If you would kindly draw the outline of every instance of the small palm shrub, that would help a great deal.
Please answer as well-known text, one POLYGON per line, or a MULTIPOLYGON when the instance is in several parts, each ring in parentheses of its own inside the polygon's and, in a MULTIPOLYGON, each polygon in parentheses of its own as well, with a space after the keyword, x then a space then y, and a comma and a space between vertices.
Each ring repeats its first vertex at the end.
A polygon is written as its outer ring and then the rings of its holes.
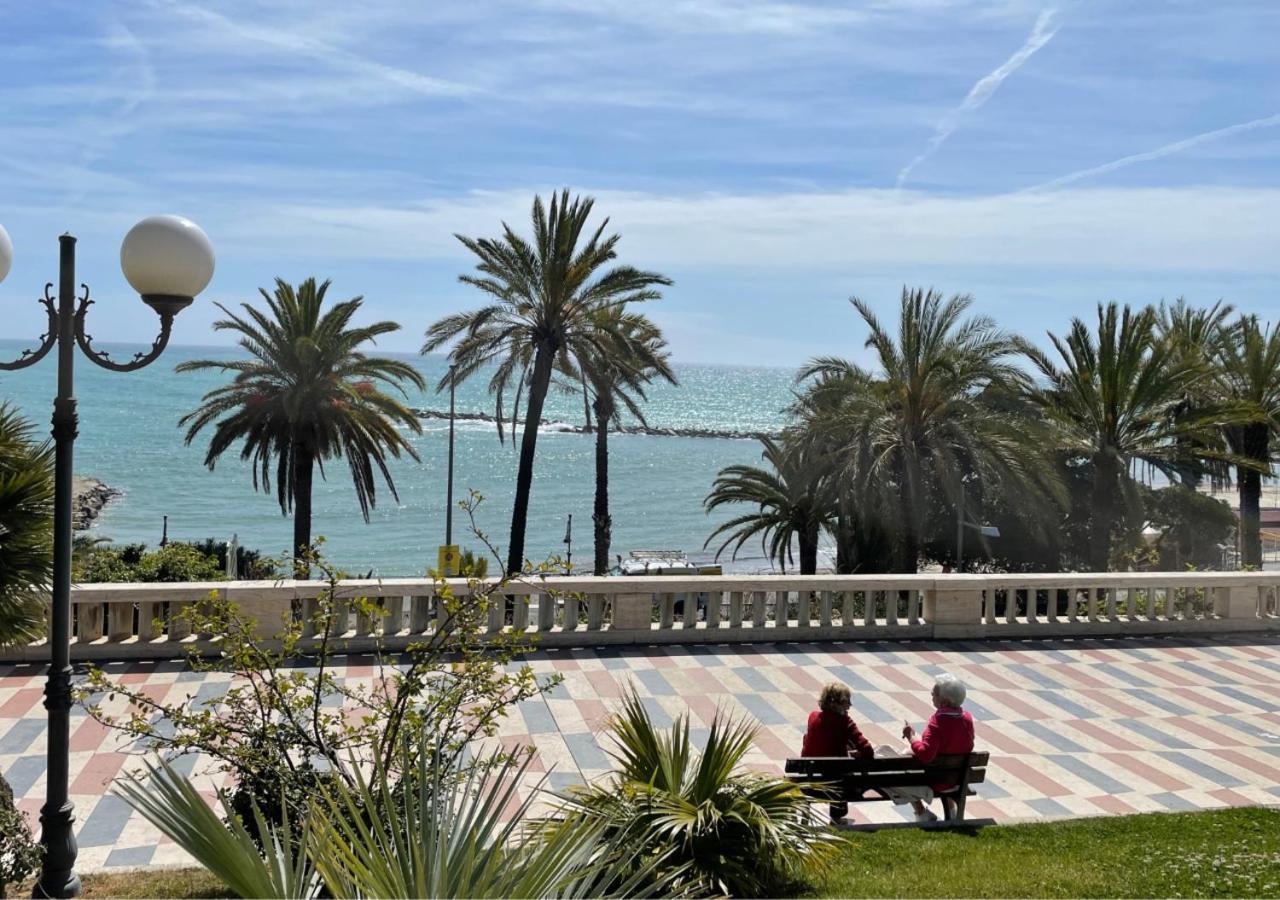
MULTIPOLYGON (((608 836, 629 834, 642 855, 633 858, 651 866, 681 895, 777 896, 803 869, 823 868, 835 849, 835 836, 814 823, 809 802, 798 786, 782 778, 743 770, 741 762, 753 742, 756 729, 746 720, 716 715, 705 745, 699 752, 692 745, 688 714, 678 717, 669 733, 658 730, 638 696, 632 691, 610 725, 616 748, 611 754, 620 767, 611 777, 563 793, 561 808, 546 822, 556 827, 575 822, 600 826, 608 836)), ((632 871, 626 861, 614 863, 619 877, 632 871)))
MULTIPOLYGON (((52 450, 47 443, 36 443, 32 426, 7 405, 0 402, 0 646, 31 640, 43 631, 51 571, 53 518, 52 450)), ((32 872, 39 860, 39 847, 34 843, 25 815, 14 805, 11 787, 0 774, 0 898, 5 895, 5 885, 20 882, 32 872)))
POLYGON ((287 816, 271 824, 254 803, 246 821, 232 813, 229 798, 222 796, 227 821, 221 821, 189 781, 166 762, 148 763, 145 772, 126 779, 117 789, 127 802, 240 896, 288 898, 341 897, 455 898, 632 897, 662 894, 666 883, 656 869, 661 860, 640 861, 638 848, 624 831, 609 835, 605 824, 576 819, 551 828, 529 828, 526 821, 534 795, 516 798, 528 765, 500 753, 469 764, 457 756, 445 765, 440 736, 426 730, 402 737, 394 771, 376 761, 368 778, 352 760, 353 784, 330 778, 313 795, 300 822, 287 816), (629 874, 619 878, 611 866, 621 859, 629 874))

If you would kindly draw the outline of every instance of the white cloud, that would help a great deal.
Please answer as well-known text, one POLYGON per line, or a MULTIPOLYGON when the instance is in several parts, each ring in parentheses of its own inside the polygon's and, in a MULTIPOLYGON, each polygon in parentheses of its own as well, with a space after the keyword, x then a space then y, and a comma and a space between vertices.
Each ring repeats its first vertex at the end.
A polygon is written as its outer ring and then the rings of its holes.
POLYGON ((1000 66, 975 83, 959 106, 947 112, 935 127, 935 131, 924 150, 899 171, 896 184, 900 189, 914 170, 934 154, 957 129, 965 117, 985 104, 1005 80, 1015 72, 1054 37, 1058 30, 1049 28, 1055 10, 1050 9, 1044 11, 1038 18, 1031 32, 1020 48, 1000 66))
POLYGON ((1051 191, 1085 179, 1109 173, 1138 163, 1160 159, 1203 144, 1259 129, 1280 126, 1280 113, 1223 128, 1201 133, 1185 139, 1167 144, 1154 150, 1123 157, 1101 165, 1081 170, 1061 176, 1026 189, 1028 191, 1051 191))
POLYGON ((477 94, 478 88, 460 82, 432 77, 401 67, 388 65, 351 52, 333 44, 304 34, 294 29, 265 27, 244 23, 196 5, 165 0, 152 0, 161 8, 177 13, 210 29, 240 45, 246 42, 265 45, 356 75, 376 77, 385 84, 417 94, 435 97, 462 97, 477 94))
MULTIPOLYGON (((1192 187, 1172 189, 1114 189, 972 196, 948 196, 892 190, 679 196, 629 192, 596 191, 597 208, 623 236, 622 251, 626 259, 649 266, 774 268, 778 269, 879 267, 924 265, 1109 267, 1128 270, 1280 272, 1271 233, 1280 212, 1280 190, 1192 187)), ((315 255, 347 259, 466 259, 466 254, 452 234, 495 235, 502 220, 525 231, 533 189, 480 193, 399 206, 275 205, 231 213, 217 225, 238 254, 278 253, 282 239, 315 255)))
POLYGON ((631 0, 540 0, 538 6, 623 22, 630 25, 664 32, 769 34, 776 35, 803 35, 825 28, 859 24, 867 20, 866 12, 856 9, 797 3, 755 2, 748 0, 666 0, 662 2, 635 2, 631 0))

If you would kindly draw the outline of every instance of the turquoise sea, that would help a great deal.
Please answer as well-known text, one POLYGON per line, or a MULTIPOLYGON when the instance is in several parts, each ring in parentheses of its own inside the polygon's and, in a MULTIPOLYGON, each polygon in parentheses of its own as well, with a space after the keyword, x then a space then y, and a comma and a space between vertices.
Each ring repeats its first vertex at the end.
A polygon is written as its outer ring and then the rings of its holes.
MULTIPOLYGON (((282 516, 273 494, 254 493, 249 467, 231 453, 211 472, 202 464, 207 437, 185 446, 178 419, 197 405, 203 393, 227 377, 214 373, 174 374, 174 365, 190 358, 233 358, 234 348, 170 347, 159 362, 134 374, 111 373, 77 357, 76 386, 80 417, 75 473, 95 477, 123 493, 107 506, 91 533, 120 542, 158 543, 166 514, 171 539, 231 538, 269 554, 284 554, 292 537, 290 520, 282 516)), ((422 461, 402 460, 392 466, 399 502, 380 486, 377 506, 368 525, 361 518, 344 460, 326 466, 327 480, 316 484, 313 533, 326 537, 325 553, 348 572, 392 577, 422 574, 444 539, 448 421, 427 419, 414 443, 422 461)), ((708 534, 735 510, 708 515, 701 505, 719 468, 733 463, 758 463, 761 449, 756 440, 616 434, 610 438, 614 554, 637 549, 682 549, 699 559, 708 534)), ((567 516, 573 514, 573 563, 591 565, 594 436, 557 430, 583 421, 582 395, 552 394, 537 449, 526 554, 535 560, 563 552, 567 516)), ((645 411, 650 427, 744 432, 777 430, 792 396, 793 370, 767 367, 676 365, 680 386, 654 385, 645 411)), ((500 444, 492 423, 458 422, 456 437, 455 498, 474 488, 485 496, 478 514, 480 527, 505 551, 518 455, 512 441, 500 444)), ((0 399, 15 404, 46 433, 56 386, 56 361, 50 357, 28 370, 0 373, 0 399)), ((411 406, 448 411, 448 395, 433 390, 447 367, 443 357, 406 356, 430 382, 430 391, 409 396, 411 406)), ((494 412, 482 378, 458 389, 458 412, 494 412)), ((735 571, 767 569, 757 544, 745 547, 735 571)), ((454 514, 454 542, 479 549, 462 515, 454 514)), ((26 343, 3 339, 0 350, 6 360, 17 356, 26 343)), ((102 345, 118 359, 126 359, 143 346, 102 345)))

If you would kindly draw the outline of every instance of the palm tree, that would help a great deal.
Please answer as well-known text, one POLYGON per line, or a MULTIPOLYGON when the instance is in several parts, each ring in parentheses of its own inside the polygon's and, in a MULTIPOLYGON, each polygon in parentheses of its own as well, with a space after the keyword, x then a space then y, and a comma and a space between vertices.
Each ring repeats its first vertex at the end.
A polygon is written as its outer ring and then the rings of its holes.
POLYGON ((1217 354, 1216 381, 1224 399, 1243 405, 1245 417, 1242 422, 1225 430, 1232 452, 1253 465, 1237 464, 1242 561, 1247 566, 1262 567, 1260 516, 1261 476, 1270 473, 1274 453, 1272 439, 1280 433, 1280 326, 1261 326, 1256 316, 1244 316, 1230 329, 1229 338, 1221 342, 1217 354))
POLYGON ((1097 307, 1097 336, 1077 317, 1065 339, 1049 334, 1061 365, 1040 350, 1025 343, 1023 349, 1047 384, 1032 391, 1032 399, 1056 430, 1056 441, 1068 454, 1085 460, 1093 467, 1089 559, 1092 569, 1103 572, 1109 567, 1112 532, 1117 519, 1117 497, 1136 503, 1132 483, 1125 471, 1132 460, 1147 463, 1170 477, 1190 461, 1222 459, 1218 429, 1224 422, 1220 411, 1206 409, 1190 417, 1182 412, 1186 396, 1194 396, 1203 373, 1195 361, 1174 353, 1169 343, 1156 339, 1156 312, 1149 307, 1136 313, 1127 306, 1121 311, 1115 302, 1097 307))
POLYGON ((832 513, 827 526, 835 543, 835 566, 837 575, 891 571, 896 538, 891 532, 892 518, 880 508, 882 497, 863 473, 870 468, 868 460, 850 454, 836 425, 843 420, 847 400, 863 387, 861 382, 841 375, 825 374, 809 380, 788 411, 794 422, 787 430, 788 439, 807 445, 820 465, 823 501, 832 513))
POLYGON ((958 506, 961 494, 980 490, 1022 494, 1030 504, 1058 496, 1059 486, 1043 460, 1035 433, 991 403, 991 395, 1020 384, 1025 378, 1011 361, 1018 344, 985 316, 962 318, 973 301, 962 294, 946 300, 936 291, 902 289, 898 334, 893 337, 864 300, 850 300, 870 331, 865 346, 873 350, 881 371, 873 373, 843 358, 818 358, 802 370, 798 379, 830 378, 847 391, 838 417, 830 424, 842 436, 844 457, 857 465, 849 474, 880 495, 881 509, 897 508, 901 547, 900 570, 915 573, 925 526, 924 517, 930 496, 946 496, 958 506))
MULTIPOLYGON (((1207 308, 1192 307, 1182 298, 1178 298, 1174 303, 1166 305, 1162 302, 1157 310, 1157 337, 1166 344, 1175 360, 1204 374, 1209 372, 1224 340, 1228 334, 1227 320, 1234 308, 1220 301, 1207 308)), ((1197 378, 1192 382, 1196 391, 1185 394, 1182 403, 1174 415, 1183 419, 1199 407, 1212 404, 1213 399, 1209 394, 1213 386, 1210 378, 1197 378)), ((1204 462, 1196 460, 1187 445, 1188 438, 1179 438, 1188 458, 1177 466, 1178 476, 1183 484, 1193 489, 1198 487, 1205 468, 1204 462)))
POLYGON ((820 533, 832 518, 823 481, 825 473, 824 462, 812 448, 800 442, 763 438, 763 458, 770 468, 746 465, 731 465, 720 470, 703 505, 708 512, 727 504, 745 503, 757 506, 758 510, 735 517, 717 527, 706 540, 704 548, 720 534, 728 535, 716 553, 716 559, 734 541, 733 558, 748 540, 759 534, 763 551, 770 560, 776 560, 784 574, 789 561, 794 564, 793 541, 798 544, 801 574, 815 574, 820 533))
MULTIPOLYGON (((52 573, 54 479, 52 449, 48 443, 35 443, 31 425, 6 404, 0 402, 0 646, 34 640, 44 630, 48 594, 52 573)), ((12 788, 0 772, 0 897, 5 895, 6 884, 23 881, 40 862, 39 847, 32 838, 26 818, 14 805, 12 788)))
POLYGON ((52 448, 47 443, 37 444, 32 437, 32 426, 6 404, 0 404, 0 646, 35 639, 44 628, 46 600, 52 574, 53 506, 52 448))
POLYGON ((604 575, 608 573, 612 523, 609 506, 608 481, 608 432, 610 425, 620 425, 623 408, 643 425, 647 425, 639 404, 646 399, 644 388, 656 378, 661 378, 672 384, 678 383, 669 363, 665 340, 657 326, 641 314, 628 312, 620 306, 602 308, 596 315, 596 324, 609 351, 594 358, 577 360, 591 399, 587 417, 588 428, 595 431, 595 491, 593 513, 594 537, 594 575, 604 575))
POLYGON ((430 326, 422 352, 429 353, 457 338, 448 356, 455 367, 437 389, 464 381, 483 367, 496 364, 488 385, 494 397, 501 441, 504 395, 514 387, 513 430, 522 395, 527 393, 507 566, 510 575, 523 569, 527 518, 539 421, 555 369, 573 376, 578 370, 575 361, 596 359, 610 352, 611 340, 598 328, 598 310, 660 298, 657 286, 672 284, 665 276, 627 266, 602 267, 616 258, 619 235, 604 236, 607 218, 589 235, 585 230, 594 202, 591 198, 573 197, 566 188, 546 209, 540 197, 535 197, 532 210, 533 241, 526 241, 505 224, 500 239, 457 237, 478 259, 477 274, 463 274, 458 279, 486 293, 493 302, 477 310, 447 316, 430 326))
POLYGON ((242 441, 241 458, 252 462, 255 490, 271 491, 271 469, 274 461, 277 499, 283 514, 294 513, 295 578, 308 577, 307 552, 311 545, 313 476, 317 467, 324 478, 324 460, 346 457, 364 521, 376 503, 376 469, 395 499, 399 499, 388 466, 389 457, 399 458, 402 452, 417 461, 417 453, 398 428, 420 433, 422 427, 414 412, 378 385, 383 383, 405 398, 404 382, 424 390, 425 381, 409 363, 367 355, 359 347, 401 327, 390 320, 353 328, 350 323, 364 300, 358 297, 323 308, 329 283, 309 278, 296 288, 278 278, 273 295, 260 288, 267 310, 243 303, 243 316, 218 305, 227 318, 216 322, 213 328, 238 333, 238 344, 250 355, 244 360, 193 360, 178 365, 179 372, 213 369, 234 374, 234 380, 205 394, 200 407, 182 418, 180 424, 189 426, 185 440, 189 445, 206 426, 215 426, 204 462, 211 469, 230 446, 242 441))

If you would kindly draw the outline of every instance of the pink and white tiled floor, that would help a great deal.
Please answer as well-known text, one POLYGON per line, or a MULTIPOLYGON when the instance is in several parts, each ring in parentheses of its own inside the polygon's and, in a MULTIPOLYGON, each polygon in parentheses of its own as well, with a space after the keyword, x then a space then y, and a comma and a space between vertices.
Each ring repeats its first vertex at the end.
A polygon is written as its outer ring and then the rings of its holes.
MULTIPOLYGON (((783 759, 797 752, 804 721, 822 684, 837 679, 854 689, 852 714, 873 744, 895 743, 904 718, 919 728, 930 712, 929 690, 936 672, 951 671, 969 684, 969 708, 977 721, 978 746, 993 753, 987 781, 969 805, 969 815, 1007 821, 1280 803, 1280 636, 1233 637, 952 643, 838 643, 695 647, 651 647, 537 652, 528 659, 536 671, 560 671, 566 680, 547 696, 525 703, 502 725, 502 742, 531 744, 538 751, 534 767, 555 788, 604 774, 610 766, 602 724, 625 688, 634 683, 659 725, 688 710, 699 740, 719 706, 749 716, 761 726, 751 766, 780 772, 783 759)), ((71 771, 82 871, 184 861, 184 856, 108 790, 113 778, 137 760, 115 736, 77 710, 72 724, 71 771)), ((34 824, 44 793, 45 712, 42 705, 43 668, 31 665, 0 665, 0 767, 34 824)), ((186 693, 210 700, 226 689, 225 677, 191 672, 178 662, 110 664, 108 670, 171 700, 186 693)), ((855 819, 891 821, 902 817, 890 803, 855 805, 855 819)), ((347 678, 370 678, 369 659, 351 659, 347 678)), ((187 758, 182 767, 199 776, 203 761, 187 758)))

